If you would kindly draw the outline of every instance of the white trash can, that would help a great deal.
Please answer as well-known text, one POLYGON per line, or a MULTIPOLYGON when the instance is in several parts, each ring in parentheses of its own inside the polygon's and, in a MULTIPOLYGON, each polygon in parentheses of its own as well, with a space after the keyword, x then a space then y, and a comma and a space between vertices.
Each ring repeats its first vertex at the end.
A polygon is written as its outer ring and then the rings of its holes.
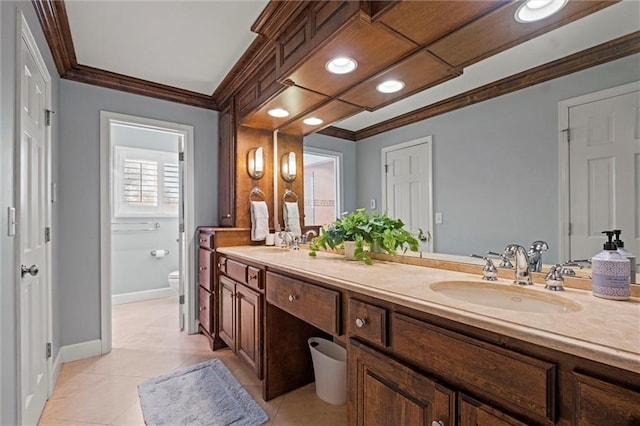
POLYGON ((328 403, 335 405, 341 405, 346 403, 346 350, 338 344, 322 338, 314 337, 308 339, 308 343, 312 357, 315 378, 316 392, 319 398, 328 403))

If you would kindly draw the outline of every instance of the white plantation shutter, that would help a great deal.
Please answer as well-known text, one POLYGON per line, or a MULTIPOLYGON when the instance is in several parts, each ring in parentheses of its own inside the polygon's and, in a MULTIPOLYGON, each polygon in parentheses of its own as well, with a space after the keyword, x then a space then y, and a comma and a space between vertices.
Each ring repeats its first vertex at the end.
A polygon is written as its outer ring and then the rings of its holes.
POLYGON ((177 217, 179 202, 179 174, 177 153, 147 149, 134 148, 116 145, 114 149, 113 188, 113 212, 115 218, 130 217, 177 217))
POLYGON ((124 204, 146 206, 158 206, 158 163, 154 161, 134 160, 125 158, 123 161, 123 185, 122 200, 124 204))

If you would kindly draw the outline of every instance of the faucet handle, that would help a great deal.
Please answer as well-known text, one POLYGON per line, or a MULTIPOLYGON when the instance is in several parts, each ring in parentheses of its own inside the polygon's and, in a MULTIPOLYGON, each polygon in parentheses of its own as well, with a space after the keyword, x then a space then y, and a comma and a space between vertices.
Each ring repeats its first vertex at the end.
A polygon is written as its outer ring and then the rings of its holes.
POLYGON ((564 291, 563 283, 564 281, 564 276, 563 271, 568 268, 563 267, 561 264, 557 264, 552 266, 546 276, 546 282, 545 289, 553 291, 564 291))
POLYGON ((483 280, 492 281, 497 281, 497 269, 490 258, 482 256, 475 254, 471 254, 470 257, 479 258, 485 260, 485 265, 483 268, 483 280))

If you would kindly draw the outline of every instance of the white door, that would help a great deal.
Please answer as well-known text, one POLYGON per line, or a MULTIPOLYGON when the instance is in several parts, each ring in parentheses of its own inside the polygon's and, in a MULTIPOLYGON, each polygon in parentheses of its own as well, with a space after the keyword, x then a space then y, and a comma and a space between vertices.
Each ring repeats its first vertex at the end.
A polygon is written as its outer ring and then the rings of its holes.
POLYGON ((19 107, 20 115, 19 168, 19 258, 21 266, 19 292, 19 338, 21 402, 22 424, 36 424, 46 401, 48 389, 48 372, 46 348, 48 329, 48 298, 45 238, 47 189, 46 164, 47 154, 45 124, 46 92, 48 89, 42 74, 24 39, 22 39, 20 47, 20 63, 19 107))
MULTIPOLYGON (((421 228, 426 234, 427 230, 432 233, 432 179, 431 137, 424 139, 410 142, 383 150, 385 201, 384 211, 391 217, 401 219, 404 223, 406 229, 416 236, 421 228)), ((431 241, 427 249, 432 250, 431 241)))
POLYGON ((178 232, 179 260, 179 283, 178 287, 179 305, 178 316, 179 314, 179 327, 182 332, 185 327, 185 288, 184 284, 185 258, 186 243, 185 232, 185 209, 184 186, 184 138, 180 136, 179 141, 179 208, 178 232))
POLYGON ((570 140, 569 144, 570 192, 570 259, 581 259, 590 258, 601 250, 606 237, 601 232, 606 230, 621 229, 625 248, 636 255, 640 254, 640 92, 635 88, 627 93, 595 100, 569 108, 569 118, 570 140))

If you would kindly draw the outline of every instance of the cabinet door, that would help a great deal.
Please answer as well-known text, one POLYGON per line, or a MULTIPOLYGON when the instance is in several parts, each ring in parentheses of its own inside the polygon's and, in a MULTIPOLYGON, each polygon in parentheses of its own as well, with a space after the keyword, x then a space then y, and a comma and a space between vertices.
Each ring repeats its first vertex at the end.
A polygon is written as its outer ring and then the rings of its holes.
POLYGON ((464 394, 459 394, 459 412, 458 425, 463 426, 525 426, 526 424, 519 421, 492 407, 487 406, 464 394))
POLYGON ((219 222, 220 226, 235 226, 235 131, 234 114, 231 101, 229 105, 220 112, 219 119, 219 141, 218 180, 218 200, 219 222))
POLYGON ((221 276, 219 284, 219 336, 231 349, 235 351, 235 332, 234 328, 235 306, 235 283, 230 279, 221 276))
POLYGON ((237 355, 244 359, 253 369, 257 376, 261 379, 261 320, 262 316, 261 299, 261 295, 240 284, 236 284, 236 347, 237 355))
POLYGON ((425 376, 387 356, 351 339, 348 349, 349 375, 348 424, 365 425, 430 425, 434 422, 447 426, 454 425, 455 396, 454 392, 436 383, 425 376))
POLYGON ((206 249, 200 248, 199 251, 198 279, 199 285, 203 287, 209 291, 212 291, 212 278, 213 274, 211 269, 211 265, 213 260, 213 252, 206 249))
POLYGON ((640 425, 640 394, 639 389, 631 389, 574 372, 575 393, 574 398, 575 407, 573 425, 640 425))
POLYGON ((199 291, 199 309, 198 316, 200 324, 206 331, 206 332, 210 334, 212 333, 211 324, 211 308, 210 310, 211 295, 206 289, 202 287, 198 287, 199 291))

